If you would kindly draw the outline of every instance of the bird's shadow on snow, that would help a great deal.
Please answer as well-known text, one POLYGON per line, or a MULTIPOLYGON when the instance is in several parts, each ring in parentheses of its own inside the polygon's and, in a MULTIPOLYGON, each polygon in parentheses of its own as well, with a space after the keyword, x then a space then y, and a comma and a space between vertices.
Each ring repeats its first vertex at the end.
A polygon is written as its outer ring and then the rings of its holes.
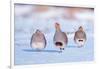
POLYGON ((73 45, 70 45, 66 46, 66 48, 79 48, 77 46, 73 45))
POLYGON ((52 52, 50 53, 57 52, 61 52, 57 50, 39 50, 27 49, 23 49, 23 51, 30 52, 52 52))
POLYGON ((83 47, 84 46, 80 47, 76 45, 69 45, 65 48, 85 48, 83 47))
MULTIPOLYGON (((55 53, 53 52, 57 53, 55 52, 59 53, 63 51, 55 50, 41 50, 29 49, 23 49, 23 51, 28 52, 48 52, 55 53)), ((70 45, 65 48, 78 48, 78 47, 74 45, 70 45)))

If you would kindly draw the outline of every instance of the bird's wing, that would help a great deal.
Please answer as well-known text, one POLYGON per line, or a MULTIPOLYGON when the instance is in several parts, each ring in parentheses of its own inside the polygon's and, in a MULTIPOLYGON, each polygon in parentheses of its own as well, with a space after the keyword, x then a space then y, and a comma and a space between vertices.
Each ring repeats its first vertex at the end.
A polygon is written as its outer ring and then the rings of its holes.
POLYGON ((67 39, 65 40, 67 43, 68 39, 68 38, 65 32, 63 32, 64 39, 65 38, 67 39))
POLYGON ((64 31, 63 34, 66 38, 67 36, 65 32, 64 31))
POLYGON ((45 35, 43 34, 45 44, 45 48, 47 43, 46 40, 45 35))
POLYGON ((76 40, 76 36, 77 38, 78 31, 76 31, 74 36, 74 40, 76 40))
POLYGON ((33 34, 31 38, 30 45, 31 45, 35 34, 33 34))
POLYGON ((56 36, 55 38, 56 34, 55 32, 53 40, 54 42, 55 40, 56 36))
POLYGON ((86 33, 84 31, 84 38, 87 39, 86 37, 86 33))

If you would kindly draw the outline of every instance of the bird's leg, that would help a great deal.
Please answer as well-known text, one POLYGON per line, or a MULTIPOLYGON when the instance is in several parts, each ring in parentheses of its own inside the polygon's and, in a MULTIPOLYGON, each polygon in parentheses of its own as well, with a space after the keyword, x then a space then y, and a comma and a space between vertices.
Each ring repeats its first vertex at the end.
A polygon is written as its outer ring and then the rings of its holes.
POLYGON ((59 53, 63 52, 62 51, 62 48, 61 47, 59 53))
POLYGON ((64 48, 61 49, 64 50, 64 48))

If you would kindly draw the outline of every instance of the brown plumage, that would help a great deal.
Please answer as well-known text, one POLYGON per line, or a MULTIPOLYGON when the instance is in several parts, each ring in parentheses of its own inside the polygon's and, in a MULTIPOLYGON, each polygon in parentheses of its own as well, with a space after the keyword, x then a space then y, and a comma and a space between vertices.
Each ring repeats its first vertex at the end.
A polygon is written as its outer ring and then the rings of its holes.
POLYGON ((60 48, 61 51, 64 50, 64 49, 68 42, 68 39, 66 33, 61 31, 60 26, 60 24, 59 23, 55 23, 56 33, 55 31, 54 38, 54 43, 57 48, 60 48))
POLYGON ((32 35, 30 44, 32 48, 38 49, 38 50, 42 49, 46 47, 46 40, 44 35, 40 30, 36 30, 36 32, 32 35))
POLYGON ((79 31, 76 31, 74 36, 74 40, 78 45, 78 47, 80 47, 84 45, 86 41, 87 37, 86 39, 86 33, 84 31, 82 26, 80 26, 78 30, 79 31))

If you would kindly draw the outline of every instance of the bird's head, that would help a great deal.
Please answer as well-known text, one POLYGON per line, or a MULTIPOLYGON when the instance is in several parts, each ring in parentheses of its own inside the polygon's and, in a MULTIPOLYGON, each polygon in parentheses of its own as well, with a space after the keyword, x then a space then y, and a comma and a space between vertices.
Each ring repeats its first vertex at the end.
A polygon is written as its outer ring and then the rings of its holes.
POLYGON ((83 31, 83 27, 81 25, 79 28, 80 31, 83 31))
POLYGON ((55 25, 56 30, 59 31, 60 31, 60 24, 56 22, 55 25))
POLYGON ((38 29, 37 28, 36 33, 40 33, 42 32, 38 29))

